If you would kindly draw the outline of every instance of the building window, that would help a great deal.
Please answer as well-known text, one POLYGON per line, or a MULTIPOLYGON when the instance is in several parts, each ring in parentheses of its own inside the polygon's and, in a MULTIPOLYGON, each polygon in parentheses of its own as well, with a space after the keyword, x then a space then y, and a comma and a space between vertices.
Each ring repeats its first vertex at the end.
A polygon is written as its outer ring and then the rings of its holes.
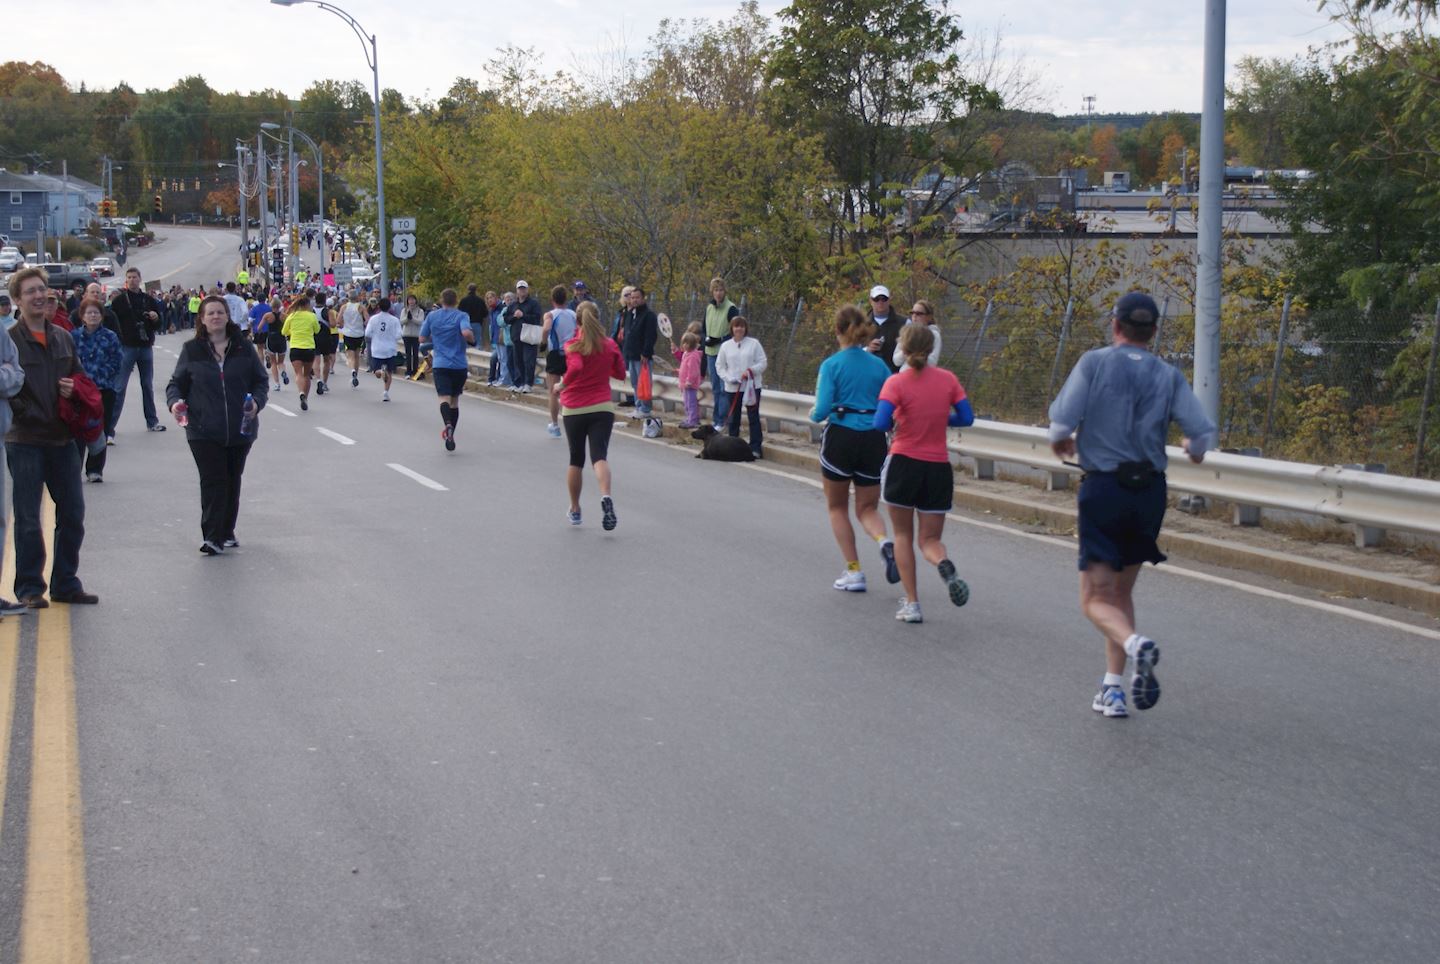
POLYGON ((12 205, 18 205, 23 203, 23 197, 21 192, 10 192, 10 201, 12 205))
POLYGON ((10 230, 16 232, 20 232, 24 230, 23 225, 23 218, 20 216, 12 216, 10 219, 10 230))

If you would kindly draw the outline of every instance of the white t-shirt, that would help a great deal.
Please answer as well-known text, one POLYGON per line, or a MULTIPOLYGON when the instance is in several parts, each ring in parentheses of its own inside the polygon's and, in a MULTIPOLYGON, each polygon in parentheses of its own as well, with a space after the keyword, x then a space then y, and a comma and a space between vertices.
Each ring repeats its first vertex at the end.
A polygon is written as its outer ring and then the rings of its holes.
POLYGON ((342 310, 342 324, 341 331, 342 335, 350 337, 362 337, 365 333, 366 325, 361 307, 358 303, 348 301, 342 310))
POLYGON ((244 299, 233 293, 226 293, 223 297, 228 309, 231 321, 239 325, 242 331, 248 331, 251 327, 246 303, 244 299))
POLYGON ((364 336, 370 339, 370 356, 377 360, 396 356, 401 327, 401 322, 388 312, 376 312, 370 319, 364 330, 364 336))

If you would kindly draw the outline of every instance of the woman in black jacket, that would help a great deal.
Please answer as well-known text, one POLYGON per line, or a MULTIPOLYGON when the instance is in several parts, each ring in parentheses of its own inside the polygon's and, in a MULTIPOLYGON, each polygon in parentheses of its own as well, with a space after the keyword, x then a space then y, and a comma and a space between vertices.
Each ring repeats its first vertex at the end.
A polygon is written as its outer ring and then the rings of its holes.
POLYGON ((267 402, 269 382, 257 355, 231 318, 224 299, 212 295, 201 302, 195 337, 185 343, 166 389, 167 404, 186 434, 200 477, 203 541, 199 551, 207 555, 219 555, 224 548, 239 546, 235 536, 243 470, 250 448, 259 430, 257 413, 267 402))

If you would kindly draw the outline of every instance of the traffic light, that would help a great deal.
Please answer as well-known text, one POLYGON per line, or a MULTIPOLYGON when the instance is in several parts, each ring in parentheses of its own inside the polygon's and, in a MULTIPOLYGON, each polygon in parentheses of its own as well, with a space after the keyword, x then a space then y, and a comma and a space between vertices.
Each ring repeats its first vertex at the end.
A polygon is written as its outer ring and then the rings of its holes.
POLYGON ((153 205, 154 213, 159 214, 163 214, 164 209, 163 196, 156 194, 153 200, 153 205))
POLYGON ((98 209, 98 213, 100 217, 115 217, 117 213, 117 206, 114 200, 107 198, 99 202, 98 209))

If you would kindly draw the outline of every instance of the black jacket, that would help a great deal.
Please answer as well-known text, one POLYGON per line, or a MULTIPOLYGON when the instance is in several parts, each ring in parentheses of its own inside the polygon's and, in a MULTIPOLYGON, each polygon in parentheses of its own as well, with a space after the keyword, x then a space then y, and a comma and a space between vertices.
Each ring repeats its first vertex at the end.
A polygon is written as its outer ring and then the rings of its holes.
POLYGON ((489 310, 483 298, 476 294, 468 294, 458 302, 458 308, 469 316, 472 328, 478 338, 481 332, 485 330, 485 323, 488 318, 489 310))
POLYGON ((222 367, 217 365, 208 338, 189 339, 181 349, 175 370, 166 388, 167 408, 183 398, 188 404, 187 440, 211 441, 227 446, 250 444, 258 436, 259 422, 257 417, 251 437, 242 436, 239 431, 245 395, 252 394, 258 409, 264 409, 268 396, 268 376, 250 342, 240 336, 231 339, 222 367))
POLYGON ((907 320, 896 313, 892 306, 892 312, 883 325, 876 322, 873 311, 870 312, 870 321, 877 326, 878 331, 877 335, 881 340, 881 346, 877 355, 894 374, 899 371, 898 367, 893 364, 893 357, 900 332, 907 320))
POLYGON ((164 309, 160 302, 145 292, 132 292, 123 288, 116 292, 111 304, 119 324, 119 336, 123 347, 147 347, 153 345, 160 321, 147 318, 145 313, 153 311, 159 316, 163 315, 164 309))
POLYGON ((59 446, 73 443, 73 437, 66 423, 58 414, 59 389, 58 379, 84 372, 68 332, 48 322, 45 327, 46 340, 43 345, 31 334, 25 322, 21 319, 3 336, 12 338, 16 346, 19 364, 25 374, 25 381, 19 392, 9 400, 13 415, 13 422, 5 437, 5 442, 44 446, 59 446))
POLYGON ((519 338, 520 326, 527 323, 537 325, 543 325, 543 313, 537 298, 528 295, 524 300, 518 300, 515 304, 508 306, 505 312, 505 320, 511 327, 512 335, 518 343, 519 338), (523 318, 516 319, 514 315, 516 308, 523 312, 523 318))
POLYGON ((627 362, 632 361, 648 360, 652 358, 658 334, 658 320, 656 314, 647 304, 635 310, 627 321, 623 346, 623 357, 627 362))

